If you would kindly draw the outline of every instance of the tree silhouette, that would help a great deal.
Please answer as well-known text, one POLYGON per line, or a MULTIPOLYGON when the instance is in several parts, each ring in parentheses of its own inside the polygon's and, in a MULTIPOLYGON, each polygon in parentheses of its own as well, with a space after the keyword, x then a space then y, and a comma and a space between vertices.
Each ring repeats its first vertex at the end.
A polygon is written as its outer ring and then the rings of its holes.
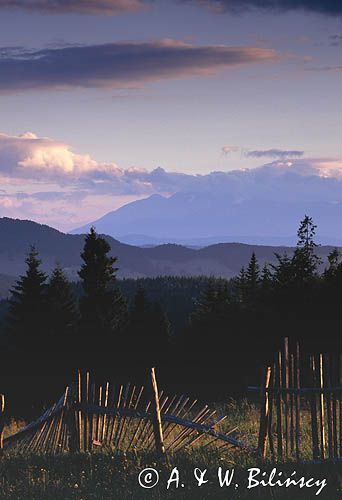
POLYGON ((316 226, 313 222, 312 218, 306 215, 301 222, 297 233, 298 237, 297 246, 292 259, 292 266, 294 274, 294 278, 299 285, 304 285, 309 281, 310 281, 317 276, 317 271, 318 267, 321 262, 320 258, 314 253, 317 246, 314 240, 316 230, 316 226))
POLYGON ((69 282, 60 265, 57 265, 53 271, 48 284, 47 291, 48 328, 51 337, 59 340, 58 344, 63 350, 65 347, 64 342, 68 342, 68 344, 74 346, 76 332, 78 320, 78 313, 74 295, 69 282))
POLYGON ((245 278, 246 300, 251 303, 255 302, 260 282, 260 274, 259 265, 256 257, 255 252, 253 252, 246 271, 245 278))
MULTIPOLYGON (((127 315, 127 310, 126 303, 116 286, 116 273, 118 269, 114 265, 117 259, 108 255, 110 251, 110 246, 107 241, 96 233, 92 227, 85 239, 84 251, 80 254, 84 262, 78 274, 81 278, 84 295, 81 297, 80 304, 81 319, 80 326, 80 335, 86 337, 90 343, 92 338, 106 337, 109 342, 114 341, 113 335, 122 331, 127 315)), ((88 349, 92 348, 88 342, 88 349)), ((102 343, 98 341, 98 346, 102 343)))
POLYGON ((40 270, 41 262, 38 257, 38 253, 33 245, 29 251, 26 259, 27 269, 25 274, 19 278, 11 291, 11 295, 7 323, 10 336, 17 349, 34 351, 44 349, 47 341, 44 337, 46 325, 46 274, 40 270))

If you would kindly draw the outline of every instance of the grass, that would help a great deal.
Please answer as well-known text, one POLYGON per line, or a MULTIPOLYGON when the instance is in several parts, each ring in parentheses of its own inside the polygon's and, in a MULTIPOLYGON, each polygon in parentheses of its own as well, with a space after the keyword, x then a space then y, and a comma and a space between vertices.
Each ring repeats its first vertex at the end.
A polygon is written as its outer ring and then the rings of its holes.
MULTIPOLYGON (((204 446, 204 442, 196 446, 167 456, 167 460, 161 459, 151 452, 145 450, 133 451, 126 454, 118 450, 100 450, 90 454, 62 454, 58 456, 7 454, 0 458, 0 498, 11 500, 85 500, 142 499, 153 500, 176 499, 194 499, 198 500, 215 499, 237 500, 250 499, 313 499, 318 488, 276 487, 260 487, 251 489, 247 488, 248 467, 259 467, 264 471, 269 471, 275 466, 270 462, 261 465, 254 454, 246 451, 204 446), (143 489, 138 482, 139 473, 148 466, 158 470, 161 479, 154 489, 143 489), (235 469, 234 484, 240 484, 237 489, 233 486, 220 488, 216 470, 220 467, 225 471, 235 469), (194 476, 195 467, 206 471, 207 483, 199 487, 194 476), (175 480, 167 490, 167 482, 174 467, 179 470, 180 478, 178 489, 175 480)), ((237 427, 235 436, 252 446, 256 445, 258 430, 258 409, 246 401, 239 402, 229 401, 219 409, 228 415, 222 426, 222 430, 227 431, 237 427)), ((318 498, 333 499, 342 497, 342 465, 333 464, 307 465, 289 462, 275 465, 284 477, 296 470, 296 477, 303 475, 307 478, 312 477, 319 479, 326 478, 328 483, 318 498)), ((12 434, 25 423, 12 420, 6 428, 6 435, 12 434)), ((303 445, 309 450, 308 429, 304 418, 303 445)))

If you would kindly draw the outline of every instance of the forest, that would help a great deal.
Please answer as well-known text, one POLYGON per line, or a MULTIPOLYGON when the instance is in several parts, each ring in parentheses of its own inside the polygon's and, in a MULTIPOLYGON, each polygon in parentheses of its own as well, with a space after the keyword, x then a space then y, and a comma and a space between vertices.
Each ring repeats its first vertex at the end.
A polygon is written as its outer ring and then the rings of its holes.
POLYGON ((257 379, 261 365, 270 359, 284 336, 300 341, 304 352, 334 351, 339 344, 339 335, 342 325, 342 318, 339 305, 342 286, 342 258, 335 248, 329 255, 327 265, 322 273, 315 240, 316 225, 308 215, 299 224, 297 246, 292 255, 276 254, 276 264, 265 264, 261 269, 254 252, 237 277, 230 280, 205 277, 195 278, 164 277, 133 280, 118 280, 116 276, 120 262, 108 255, 110 251, 109 243, 92 228, 85 240, 78 283, 71 283, 58 264, 49 277, 42 270, 38 252, 34 247, 30 248, 26 259, 27 270, 17 281, 8 300, 1 303, 1 347, 7 372, 11 368, 24 372, 29 369, 41 373, 68 374, 77 367, 89 367, 95 370, 137 375, 148 366, 157 365, 160 369, 164 383, 177 384, 180 380, 205 390, 206 384, 215 384, 217 394, 243 390, 247 382, 257 379))

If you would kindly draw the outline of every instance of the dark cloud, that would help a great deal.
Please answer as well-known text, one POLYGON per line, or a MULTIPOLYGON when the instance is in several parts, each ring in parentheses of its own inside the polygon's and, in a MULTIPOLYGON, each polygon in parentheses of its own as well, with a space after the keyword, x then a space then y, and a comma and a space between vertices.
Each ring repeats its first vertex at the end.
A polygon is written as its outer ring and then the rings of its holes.
POLYGON ((40 50, 35 52, 17 51, 11 55, 6 54, 0 57, 0 90, 9 92, 30 89, 64 89, 74 87, 89 87, 116 88, 140 86, 144 83, 170 79, 212 74, 220 70, 245 64, 269 62, 276 60, 277 56, 274 50, 261 48, 218 45, 197 46, 173 40, 162 40, 151 42, 131 42, 115 43, 93 46, 80 46, 40 50))
POLYGON ((40 12, 48 14, 61 14, 72 13, 113 15, 122 13, 139 11, 144 9, 148 6, 141 0, 0 0, 0 8, 5 9, 18 10, 25 10, 29 12, 40 12))
POLYGON ((278 158, 282 159, 287 158, 296 158, 301 157, 304 155, 304 151, 296 150, 287 150, 273 149, 269 149, 267 150, 252 150, 245 152, 245 156, 253 158, 263 158, 261 157, 278 158))
POLYGON ((342 15, 342 4, 341 0, 194 0, 199 4, 206 5, 220 12, 243 12, 250 9, 279 12, 294 11, 305 11, 330 15, 342 15))
MULTIPOLYGON (((135 12, 143 10, 150 7, 156 0, 0 0, 0 9, 23 10, 30 12, 37 12, 49 14, 66 14, 70 13, 114 15, 126 12, 135 12)), ((206 5, 215 10, 221 12, 241 12, 251 9, 256 9, 275 12, 297 10, 310 11, 323 14, 334 15, 338 15, 342 14, 342 2, 339 0, 173 0, 177 3, 197 3, 201 5, 206 5)))
POLYGON ((332 46, 336 47, 341 45, 342 43, 342 35, 332 35, 329 37, 330 41, 330 46, 332 46))

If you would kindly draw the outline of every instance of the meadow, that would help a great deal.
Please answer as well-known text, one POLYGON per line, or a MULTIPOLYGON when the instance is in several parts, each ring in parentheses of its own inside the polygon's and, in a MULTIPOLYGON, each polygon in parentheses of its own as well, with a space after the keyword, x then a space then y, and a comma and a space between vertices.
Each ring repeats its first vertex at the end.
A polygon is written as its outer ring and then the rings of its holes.
MULTIPOLYGON (((195 446, 172 454, 168 454, 163 458, 148 450, 133 450, 128 453, 117 450, 100 448, 92 453, 67 453, 54 456, 49 455, 4 453, 0 461, 0 498, 12 500, 69 500, 149 499, 153 500, 176 499, 243 499, 247 498, 272 499, 315 499, 318 488, 280 487, 260 486, 248 489, 248 468, 257 467, 268 473, 276 466, 284 479, 296 470, 296 477, 314 478, 318 480, 327 479, 327 486, 319 493, 319 498, 342 498, 342 468, 340 464, 325 463, 321 464, 303 463, 299 464, 292 460, 275 464, 268 458, 266 463, 262 463, 256 454, 250 451, 216 446, 207 446, 205 441, 201 441, 195 446), (159 482, 154 488, 146 489, 139 484, 139 473, 148 467, 158 470, 159 482), (218 476, 218 467, 224 472, 234 470, 234 478, 230 486, 220 486, 218 476), (206 470, 205 478, 208 482, 199 486, 194 474, 195 469, 206 470), (167 483, 175 466, 180 474, 178 483, 175 474, 167 490, 167 483)), ((232 434, 252 448, 257 446, 259 409, 256 405, 246 400, 238 402, 231 400, 217 408, 222 413, 227 414, 227 418, 222 424, 222 431, 236 430, 232 434)), ((12 434, 24 425, 23 421, 13 419, 6 424, 5 437, 12 434)), ((303 449, 310 450, 310 431, 304 420, 302 439, 303 449)))

